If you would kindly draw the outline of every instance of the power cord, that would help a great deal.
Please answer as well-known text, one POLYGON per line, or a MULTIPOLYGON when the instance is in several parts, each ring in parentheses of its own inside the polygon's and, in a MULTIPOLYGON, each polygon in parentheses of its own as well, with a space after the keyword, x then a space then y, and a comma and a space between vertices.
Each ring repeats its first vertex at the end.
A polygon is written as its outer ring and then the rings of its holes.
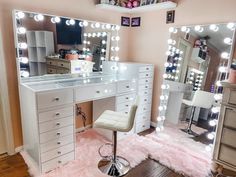
POLYGON ((76 115, 81 117, 82 118, 84 129, 86 126, 86 122, 87 118, 86 115, 82 110, 82 108, 77 105, 76 106, 76 115))

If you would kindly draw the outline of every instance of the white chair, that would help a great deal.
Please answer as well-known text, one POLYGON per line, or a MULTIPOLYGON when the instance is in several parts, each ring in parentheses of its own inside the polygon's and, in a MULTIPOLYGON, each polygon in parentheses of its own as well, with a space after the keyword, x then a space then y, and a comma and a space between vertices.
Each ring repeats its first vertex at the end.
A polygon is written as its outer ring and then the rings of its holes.
POLYGON ((104 158, 98 162, 98 167, 100 171, 110 176, 114 176, 117 177, 125 175, 130 169, 130 163, 125 158, 118 156, 117 155, 117 131, 122 132, 129 132, 133 127, 138 104, 137 99, 135 103, 131 106, 129 114, 125 114, 108 110, 105 111, 94 123, 94 127, 96 128, 100 128, 107 129, 113 131, 113 153, 111 157, 109 158, 104 158))
POLYGON ((192 131, 191 127, 193 122, 194 115, 196 107, 204 108, 206 109, 210 109, 212 106, 214 102, 214 94, 209 92, 198 90, 194 93, 193 99, 191 100, 189 100, 183 99, 182 102, 184 104, 192 107, 191 117, 190 118, 187 129, 183 129, 183 131, 187 133, 196 136, 194 135, 198 135, 196 133, 192 131))

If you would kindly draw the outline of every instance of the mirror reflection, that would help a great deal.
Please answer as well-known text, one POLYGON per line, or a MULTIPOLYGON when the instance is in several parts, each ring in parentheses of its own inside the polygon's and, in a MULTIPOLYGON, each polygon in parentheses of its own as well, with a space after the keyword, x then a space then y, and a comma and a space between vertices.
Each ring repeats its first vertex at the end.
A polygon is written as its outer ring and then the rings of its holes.
POLYGON ((119 50, 118 43, 120 39, 118 35, 118 31, 120 28, 118 25, 95 22, 84 20, 62 17, 27 12, 15 11, 15 15, 16 23, 15 22, 16 36, 17 54, 20 64, 19 68, 21 77, 40 76, 50 74, 71 74, 97 72, 102 71, 102 60, 111 60, 118 61, 119 59, 117 54, 119 50))
POLYGON ((166 51, 167 59, 165 66, 165 73, 163 76, 162 94, 160 100, 158 123, 157 131, 164 129, 164 122, 166 126, 170 123, 175 125, 185 133, 189 134, 193 139, 212 146, 219 112, 219 102, 222 97, 222 88, 220 82, 222 80, 227 79, 227 71, 232 59, 231 52, 235 29, 230 23, 228 24, 215 24, 207 25, 183 26, 179 28, 171 27, 169 30, 171 35, 168 41, 169 46, 167 53, 166 51))

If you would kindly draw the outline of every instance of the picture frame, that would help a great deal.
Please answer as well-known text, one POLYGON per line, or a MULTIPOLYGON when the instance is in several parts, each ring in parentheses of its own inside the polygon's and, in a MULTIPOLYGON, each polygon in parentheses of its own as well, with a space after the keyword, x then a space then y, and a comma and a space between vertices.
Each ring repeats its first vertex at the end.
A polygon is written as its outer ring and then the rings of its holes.
POLYGON ((146 1, 148 0, 141 0, 140 2, 140 6, 145 6, 146 5, 146 1))
POLYGON ((175 19, 175 10, 170 10, 172 11, 167 11, 166 18, 166 24, 174 23, 175 19))
POLYGON ((131 27, 139 27, 141 24, 141 17, 133 17, 131 20, 131 27))
POLYGON ((130 26, 130 17, 126 17, 122 16, 121 19, 121 26, 131 27, 130 26))

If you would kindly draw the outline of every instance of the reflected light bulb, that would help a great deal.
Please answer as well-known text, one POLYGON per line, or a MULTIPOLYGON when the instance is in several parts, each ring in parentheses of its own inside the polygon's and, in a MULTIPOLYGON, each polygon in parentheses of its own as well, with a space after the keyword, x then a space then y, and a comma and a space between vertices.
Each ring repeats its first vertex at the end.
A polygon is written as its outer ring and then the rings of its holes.
POLYGON ((119 31, 121 27, 118 25, 117 24, 115 28, 118 32, 119 31))
POLYGON ((20 34, 25 34, 26 32, 26 28, 22 27, 18 27, 20 28, 17 28, 17 33, 20 34))
POLYGON ((232 44, 232 39, 227 37, 227 38, 224 39, 224 43, 230 45, 232 44))
POLYGON ((120 39, 119 35, 118 37, 117 35, 115 39, 117 40, 115 41, 117 41, 121 40, 120 39))
POLYGON ((217 81, 216 84, 216 86, 221 87, 222 86, 221 81, 217 81))
POLYGON ((70 19, 69 21, 70 25, 75 25, 75 20, 74 19, 70 19))
POLYGON ((44 20, 44 16, 42 14, 38 14, 34 16, 35 21, 43 21, 44 20))
POLYGON ((119 57, 117 55, 115 58, 115 61, 119 61, 119 57))
POLYGON ((19 61, 24 64, 27 64, 29 61, 30 60, 26 57, 19 57, 19 61))
POLYGON ((207 136, 208 139, 213 140, 215 136, 213 132, 211 134, 210 132, 207 136))
POLYGON ((102 44, 106 44, 106 41, 104 40, 102 40, 102 44))
POLYGON ((211 109, 212 113, 219 113, 220 111, 220 107, 214 107, 211 109))
POLYGON ((220 66, 218 70, 220 71, 218 72, 225 73, 227 72, 227 67, 221 66, 220 66))
POLYGON ((22 77, 29 77, 29 72, 27 71, 22 71, 20 72, 22 77))
POLYGON ((222 100, 223 95, 221 94, 216 94, 215 93, 214 98, 216 101, 222 100))
POLYGON ((227 24, 227 28, 231 29, 229 30, 234 30, 235 28, 235 23, 230 22, 230 23, 227 24))
POLYGON ((17 19, 21 19, 25 17, 25 13, 20 11, 16 12, 15 16, 17 19))
POLYGON ((209 123, 210 126, 213 127, 217 125, 217 120, 210 120, 209 123))
POLYGON ((83 26, 86 26, 84 27, 88 26, 88 21, 83 21, 83 26))
POLYGON ((210 25, 209 29, 215 32, 216 32, 220 29, 219 28, 217 25, 213 24, 211 25, 210 25))
POLYGON ((199 32, 203 32, 204 31, 203 27, 202 27, 199 25, 198 25, 194 27, 195 31, 199 32))
POLYGON ((119 51, 120 48, 119 47, 115 47, 115 51, 119 51))
POLYGON ((95 27, 98 28, 100 28, 100 23, 96 22, 98 23, 95 23, 95 27))
POLYGON ((27 44, 23 42, 24 43, 19 43, 18 46, 20 49, 27 49, 27 44))
POLYGON ((111 27, 111 25, 110 24, 106 24, 106 29, 110 29, 111 27))
POLYGON ((221 55, 221 58, 225 59, 229 59, 230 55, 229 57, 229 53, 225 52, 224 51, 221 55))
POLYGON ((169 30, 170 33, 177 33, 178 31, 176 28, 172 27, 170 27, 169 30))

